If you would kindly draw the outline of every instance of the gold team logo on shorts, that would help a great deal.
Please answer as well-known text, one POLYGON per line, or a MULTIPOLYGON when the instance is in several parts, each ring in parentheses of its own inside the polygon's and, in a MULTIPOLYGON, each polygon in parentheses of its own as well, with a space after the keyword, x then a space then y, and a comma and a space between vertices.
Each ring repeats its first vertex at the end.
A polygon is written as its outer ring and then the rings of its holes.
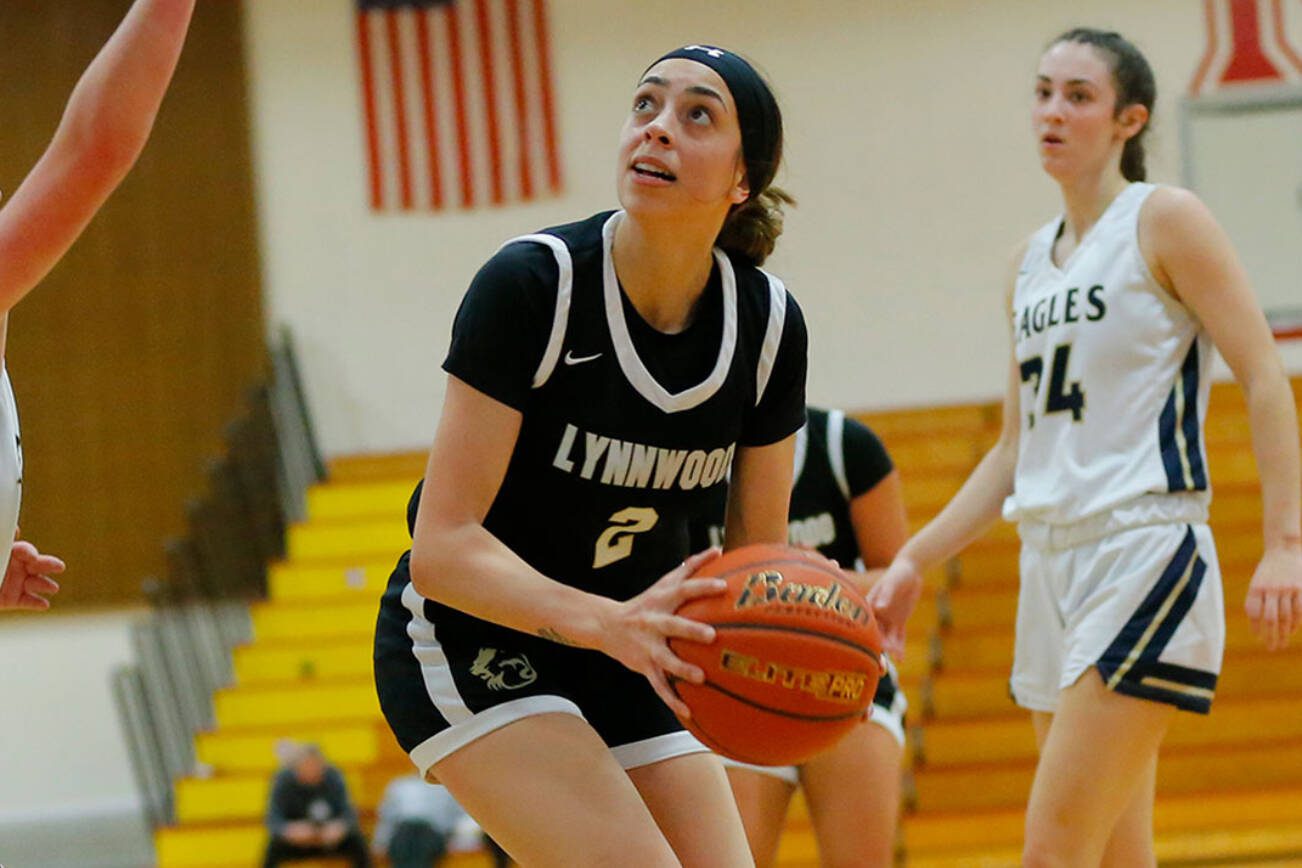
POLYGON ((473 675, 482 678, 489 690, 515 690, 526 686, 537 680, 537 674, 525 655, 521 654, 498 659, 499 650, 494 648, 481 648, 469 671, 473 675))
POLYGON ((806 692, 821 700, 852 705, 858 704, 865 691, 867 677, 861 673, 811 670, 764 660, 724 648, 721 657, 722 668, 746 678, 788 689, 806 692))

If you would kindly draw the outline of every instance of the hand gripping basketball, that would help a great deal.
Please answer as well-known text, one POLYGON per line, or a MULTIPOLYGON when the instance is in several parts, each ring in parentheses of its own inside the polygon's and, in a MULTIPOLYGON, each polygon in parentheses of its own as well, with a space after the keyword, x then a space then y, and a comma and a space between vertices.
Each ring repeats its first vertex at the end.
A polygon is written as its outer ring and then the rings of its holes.
POLYGON ((603 651, 629 668, 646 676, 659 696, 681 718, 690 717, 690 710, 669 686, 669 677, 700 684, 706 676, 700 667, 676 656, 667 639, 684 646, 712 642, 715 637, 713 627, 674 613, 688 602, 724 592, 726 585, 720 578, 692 578, 701 565, 719 556, 719 549, 710 549, 690 557, 640 594, 615 606, 613 617, 604 630, 603 651))
POLYGON ((870 608, 841 569, 822 555, 785 546, 756 545, 739 548, 701 564, 696 575, 719 576, 727 583, 725 593, 697 597, 686 602, 676 613, 712 625, 716 635, 710 644, 669 640, 675 654, 704 671, 704 680, 673 678, 671 688, 692 711, 685 725, 711 749, 740 761, 766 765, 797 765, 831 746, 865 717, 884 669, 881 636, 870 608))

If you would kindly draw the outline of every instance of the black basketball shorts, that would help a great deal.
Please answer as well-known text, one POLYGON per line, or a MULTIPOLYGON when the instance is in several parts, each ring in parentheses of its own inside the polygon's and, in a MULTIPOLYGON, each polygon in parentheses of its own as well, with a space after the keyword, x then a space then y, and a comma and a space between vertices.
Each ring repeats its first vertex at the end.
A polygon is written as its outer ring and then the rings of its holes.
POLYGON ((467 615, 419 596, 410 582, 409 551, 398 561, 381 601, 374 644, 374 673, 381 709, 391 729, 422 775, 428 777, 432 765, 475 740, 519 719, 546 713, 569 713, 587 720, 626 770, 685 754, 708 751, 681 724, 644 677, 598 651, 567 647, 467 615))

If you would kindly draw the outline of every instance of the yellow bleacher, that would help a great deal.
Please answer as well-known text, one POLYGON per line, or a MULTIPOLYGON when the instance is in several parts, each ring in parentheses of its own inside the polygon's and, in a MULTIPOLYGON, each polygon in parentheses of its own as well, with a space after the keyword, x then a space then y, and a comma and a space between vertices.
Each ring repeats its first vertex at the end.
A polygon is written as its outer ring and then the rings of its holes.
MULTIPOLYGON (((404 506, 423 469, 423 454, 349 457, 331 463, 330 482, 308 491, 308 520, 289 531, 287 560, 270 568, 268 601, 253 607, 254 641, 235 653, 236 682, 214 697, 218 727, 197 737, 197 755, 206 775, 177 782, 177 824, 155 835, 162 867, 257 864, 266 839, 260 822, 279 738, 314 740, 344 772, 368 829, 385 782, 410 767, 381 719, 371 677, 371 638, 380 593, 398 555, 408 546, 404 506)), ((1260 508, 1243 403, 1234 387, 1214 386, 1207 440, 1215 492, 1212 516, 1225 581, 1228 634, 1225 668, 1211 716, 1178 715, 1163 752, 1156 817, 1158 854, 1163 863, 1236 864, 1295 864, 1302 859, 1302 648, 1271 655, 1256 644, 1242 611, 1242 599, 1260 548, 1260 508)), ((1012 526, 1000 525, 954 562, 929 574, 901 671, 911 707, 907 806, 901 828, 901 856, 910 866, 1015 865, 1020 851, 1022 810, 1035 766, 1034 740, 1029 720, 1006 696, 1017 585, 1017 538, 1012 526)), ((912 524, 921 525, 954 493, 997 434, 1000 410, 994 404, 864 415, 886 443, 903 475, 912 524)), ((782 868, 818 865, 816 845, 803 802, 797 797, 778 854, 782 868)), ((453 868, 489 865, 486 854, 457 854, 453 868)))

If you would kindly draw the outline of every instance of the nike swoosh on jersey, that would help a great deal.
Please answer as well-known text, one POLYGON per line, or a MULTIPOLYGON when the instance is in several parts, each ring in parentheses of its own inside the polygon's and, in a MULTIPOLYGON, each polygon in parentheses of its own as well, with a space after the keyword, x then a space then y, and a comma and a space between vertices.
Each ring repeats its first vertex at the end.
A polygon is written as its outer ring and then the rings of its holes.
POLYGON ((567 365, 575 365, 594 360, 600 357, 603 353, 599 352, 588 356, 574 356, 572 351, 567 351, 564 357, 564 363, 567 365))

